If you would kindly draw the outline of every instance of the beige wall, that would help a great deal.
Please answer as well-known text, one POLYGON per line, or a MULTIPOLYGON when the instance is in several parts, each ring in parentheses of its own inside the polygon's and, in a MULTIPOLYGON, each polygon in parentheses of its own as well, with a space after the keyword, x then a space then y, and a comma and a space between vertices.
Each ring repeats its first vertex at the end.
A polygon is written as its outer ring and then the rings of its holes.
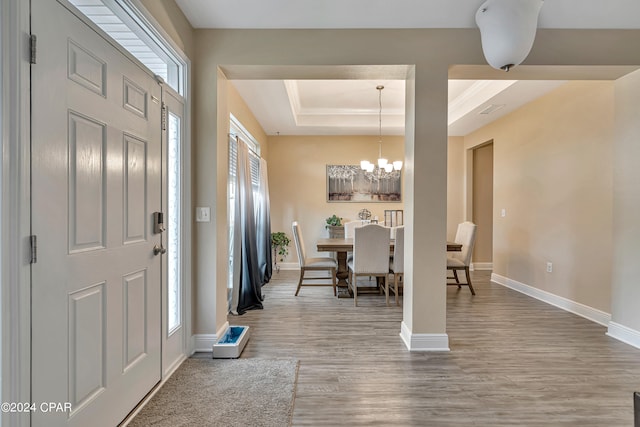
POLYGON ((152 14, 155 19, 162 27, 167 34, 180 49, 193 61, 194 35, 194 31, 189 22, 184 15, 181 10, 176 4, 174 0, 141 0, 144 7, 152 14))
MULTIPOLYGON (((327 202, 326 197, 326 164, 359 164, 362 159, 376 160, 378 152, 378 136, 269 136, 268 174, 270 191, 272 231, 283 231, 291 237, 291 223, 295 220, 300 222, 309 256, 328 255, 317 253, 313 244, 320 238, 328 236, 325 226, 325 219, 334 214, 347 220, 357 220, 359 210, 366 208, 382 222, 385 209, 403 209, 403 203, 371 203, 327 202)), ((390 159, 404 160, 404 138, 399 136, 384 136, 382 145, 383 155, 390 159)), ((292 246, 286 262, 297 262, 295 251, 292 246)))
POLYGON ((463 137, 448 137, 447 180, 447 241, 453 241, 455 237, 457 229, 457 225, 465 220, 465 149, 463 137))
POLYGON ((608 81, 592 82, 571 82, 466 137, 464 142, 468 148, 494 139, 494 273, 605 312, 611 313, 612 223, 612 149, 614 110, 614 83, 608 81), (553 273, 546 273, 546 262, 553 262, 553 273), (500 209, 506 209, 506 217, 500 217, 500 209))
POLYGON ((229 113, 233 114, 236 118, 255 139, 260 145, 261 157, 268 158, 268 143, 267 136, 259 123, 233 84, 229 81, 228 86, 228 103, 229 113))
POLYGON ((639 259, 640 225, 640 169, 639 165, 640 153, 640 72, 636 72, 617 81, 615 86, 616 100, 616 122, 614 152, 614 184, 613 205, 614 219, 613 242, 613 282, 612 321, 623 328, 629 328, 636 332, 636 343, 639 343, 640 325, 640 311, 637 306, 640 299, 640 263, 639 259))

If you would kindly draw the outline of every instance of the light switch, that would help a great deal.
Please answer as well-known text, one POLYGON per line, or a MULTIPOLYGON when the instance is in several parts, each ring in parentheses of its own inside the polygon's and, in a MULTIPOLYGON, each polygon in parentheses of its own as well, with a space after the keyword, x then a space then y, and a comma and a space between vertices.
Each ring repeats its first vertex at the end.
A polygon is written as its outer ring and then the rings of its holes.
POLYGON ((196 222, 210 222, 210 207, 196 207, 196 222))
POLYGON ((503 208, 501 210, 501 217, 506 217, 506 210, 507 209, 503 208))

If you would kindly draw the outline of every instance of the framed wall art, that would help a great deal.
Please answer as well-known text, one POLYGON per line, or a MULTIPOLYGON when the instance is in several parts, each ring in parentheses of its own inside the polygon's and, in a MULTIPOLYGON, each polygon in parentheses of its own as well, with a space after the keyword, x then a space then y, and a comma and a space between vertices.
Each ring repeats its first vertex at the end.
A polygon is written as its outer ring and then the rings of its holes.
POLYGON ((326 169, 327 183, 327 202, 359 202, 363 203, 382 202, 402 202, 401 171, 392 170, 390 173, 376 167, 372 172, 368 172, 361 169, 359 165, 327 165, 326 169))

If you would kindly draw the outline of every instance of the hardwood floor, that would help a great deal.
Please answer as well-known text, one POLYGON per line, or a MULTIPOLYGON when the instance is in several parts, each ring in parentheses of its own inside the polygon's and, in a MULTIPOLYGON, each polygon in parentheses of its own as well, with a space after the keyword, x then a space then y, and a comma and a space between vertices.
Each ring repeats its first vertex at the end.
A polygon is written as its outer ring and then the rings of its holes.
POLYGON ((384 296, 363 294, 354 308, 352 300, 334 298, 331 287, 303 288, 298 297, 294 297, 297 275, 296 271, 280 271, 264 289, 264 309, 229 317, 230 324, 251 326, 251 336, 241 358, 298 358, 300 364, 293 419, 293 426, 633 426, 633 390, 640 390, 640 350, 605 336, 606 328, 491 282, 489 272, 475 272, 472 276, 477 295, 473 297, 467 288, 447 287, 447 327, 452 351, 440 353, 409 353, 399 337, 402 307, 385 307, 384 296))

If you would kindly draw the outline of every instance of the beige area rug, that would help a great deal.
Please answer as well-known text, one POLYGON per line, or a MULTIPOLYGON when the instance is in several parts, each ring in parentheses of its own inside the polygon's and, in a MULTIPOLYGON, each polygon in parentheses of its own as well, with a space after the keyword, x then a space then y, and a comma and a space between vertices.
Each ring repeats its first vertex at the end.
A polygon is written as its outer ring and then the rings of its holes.
POLYGON ((204 359, 196 358, 186 360, 128 425, 132 427, 151 426, 167 427, 190 426, 246 426, 277 427, 290 426, 292 416, 299 361, 292 359, 204 359))

